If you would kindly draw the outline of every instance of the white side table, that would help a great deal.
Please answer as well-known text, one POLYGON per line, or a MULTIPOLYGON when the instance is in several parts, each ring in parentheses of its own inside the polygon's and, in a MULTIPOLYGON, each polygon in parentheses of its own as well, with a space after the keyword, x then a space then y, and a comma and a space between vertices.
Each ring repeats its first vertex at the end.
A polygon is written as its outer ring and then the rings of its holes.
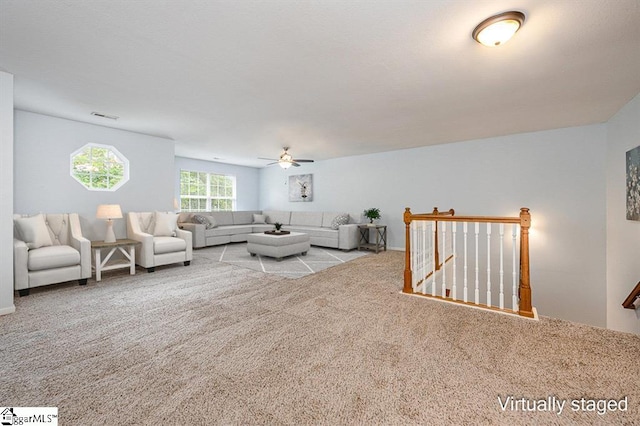
POLYGON ((123 268, 130 268, 130 274, 135 275, 135 246, 140 243, 134 240, 126 239, 117 239, 116 242, 110 243, 102 241, 91 241, 91 247, 94 253, 94 268, 96 276, 96 281, 101 281, 101 277, 102 271, 106 271, 123 268), (122 260, 109 263, 113 254, 118 251, 125 257, 122 260), (102 249, 109 249, 108 253, 102 260, 102 249))

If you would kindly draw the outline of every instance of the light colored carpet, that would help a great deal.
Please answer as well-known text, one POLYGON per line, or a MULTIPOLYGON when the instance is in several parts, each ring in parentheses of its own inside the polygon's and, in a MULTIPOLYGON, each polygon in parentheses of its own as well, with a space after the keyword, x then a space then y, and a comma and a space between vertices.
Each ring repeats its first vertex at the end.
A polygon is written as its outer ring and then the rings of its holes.
POLYGON ((640 337, 543 317, 540 321, 525 320, 399 294, 402 285, 403 253, 389 252, 368 256, 295 280, 212 261, 197 253, 191 266, 160 267, 152 274, 141 272, 132 277, 120 272, 83 287, 71 283, 32 291, 30 296, 16 299, 17 313, 0 318, 0 404, 7 406, 58 406, 62 425, 145 424, 184 424, 199 425, 222 424, 410 424, 640 424, 638 375, 640 337), (563 414, 501 410, 498 398, 522 398, 628 398, 627 411, 603 414, 564 409, 563 414))
POLYGON ((198 256, 205 257, 213 261, 219 261, 267 273, 274 274, 290 278, 298 278, 341 264, 368 254, 368 252, 354 250, 346 252, 341 250, 312 246, 305 256, 300 254, 278 260, 267 256, 252 256, 247 252, 246 243, 234 243, 225 245, 209 247, 196 250, 198 256))

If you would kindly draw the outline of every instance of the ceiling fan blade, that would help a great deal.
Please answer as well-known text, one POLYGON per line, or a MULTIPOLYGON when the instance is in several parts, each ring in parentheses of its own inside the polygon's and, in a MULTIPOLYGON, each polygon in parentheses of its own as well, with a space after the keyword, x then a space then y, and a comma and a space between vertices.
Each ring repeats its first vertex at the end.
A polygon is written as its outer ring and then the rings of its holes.
POLYGON ((293 161, 292 160, 291 165, 295 167, 300 167, 300 164, 296 163, 298 162, 293 161))
POLYGON ((275 161, 279 161, 276 159, 270 158, 258 157, 258 159, 264 160, 275 161))
POLYGON ((275 162, 269 163, 268 162, 267 166, 277 164, 280 162, 276 161, 275 162))
POLYGON ((293 159, 295 160, 291 160, 299 163, 310 163, 314 162, 314 160, 304 159, 293 159))

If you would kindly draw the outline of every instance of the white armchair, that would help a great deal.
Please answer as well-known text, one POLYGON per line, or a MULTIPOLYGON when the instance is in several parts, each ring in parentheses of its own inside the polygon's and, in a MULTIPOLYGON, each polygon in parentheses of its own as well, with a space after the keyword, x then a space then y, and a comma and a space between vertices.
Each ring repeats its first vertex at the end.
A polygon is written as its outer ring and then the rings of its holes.
POLYGON ((192 259, 192 236, 191 232, 177 228, 177 214, 173 213, 149 212, 128 212, 127 217, 127 234, 129 239, 141 242, 141 249, 136 258, 136 264, 145 268, 150 272, 154 272, 156 266, 165 265, 179 262, 183 262, 185 266, 189 265, 192 259))
POLYGON ((82 236, 78 214, 70 214, 40 214, 33 216, 14 215, 14 288, 22 296, 28 295, 30 288, 79 279, 79 285, 85 285, 91 274, 91 242, 82 236))

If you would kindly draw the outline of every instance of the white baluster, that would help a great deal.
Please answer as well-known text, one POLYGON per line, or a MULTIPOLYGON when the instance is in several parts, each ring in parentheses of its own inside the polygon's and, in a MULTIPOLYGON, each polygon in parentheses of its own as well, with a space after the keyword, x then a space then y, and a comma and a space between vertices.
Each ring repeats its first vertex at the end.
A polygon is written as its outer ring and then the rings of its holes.
POLYGON ((445 265, 447 257, 446 248, 446 232, 447 222, 441 222, 442 228, 442 269, 441 267, 442 273, 442 285, 441 294, 444 299, 446 296, 446 269, 445 265))
POLYGON ((427 260, 427 244, 426 244, 428 224, 427 221, 422 221, 422 236, 421 240, 422 248, 422 255, 421 262, 422 260, 421 274, 421 278, 423 282, 422 290, 423 294, 426 294, 427 286, 426 270, 427 260))
POLYGON ((517 312, 519 309, 517 287, 516 250, 516 240, 518 229, 518 225, 513 223, 512 228, 512 282, 512 310, 517 312))
POLYGON ((490 244, 491 238, 491 223, 487 221, 487 307, 491 307, 491 269, 490 265, 491 255, 491 248, 490 244))
POLYGON ((415 258, 416 264, 416 286, 422 278, 422 269, 421 265, 420 260, 421 253, 423 249, 421 240, 420 235, 421 228, 422 226, 422 222, 417 222, 415 231, 416 245, 416 254, 415 258))
POLYGON ((468 254, 467 247, 468 227, 468 223, 464 221, 463 225, 464 243, 464 273, 463 282, 464 280, 463 301, 468 303, 468 254))
POLYGON ((413 220, 410 224, 410 262, 412 273, 412 288, 414 293, 416 290, 416 284, 418 279, 417 256, 418 251, 417 251, 416 226, 416 222, 413 220))
POLYGON ((457 222, 451 222, 452 229, 453 249, 453 266, 452 289, 452 299, 455 300, 457 299, 457 259, 456 244, 457 222))
POLYGON ((432 277, 431 275, 432 281, 432 296, 436 297, 436 276, 437 264, 435 256, 436 250, 436 237, 437 231, 436 222, 434 222, 432 226, 433 228, 431 245, 432 249, 432 277))
POLYGON ((479 222, 475 222, 475 304, 479 304, 479 253, 479 230, 480 226, 479 222))
POLYGON ((499 276, 500 280, 499 301, 499 305, 500 309, 504 309, 504 223, 499 223, 500 245, 500 267, 499 276))

